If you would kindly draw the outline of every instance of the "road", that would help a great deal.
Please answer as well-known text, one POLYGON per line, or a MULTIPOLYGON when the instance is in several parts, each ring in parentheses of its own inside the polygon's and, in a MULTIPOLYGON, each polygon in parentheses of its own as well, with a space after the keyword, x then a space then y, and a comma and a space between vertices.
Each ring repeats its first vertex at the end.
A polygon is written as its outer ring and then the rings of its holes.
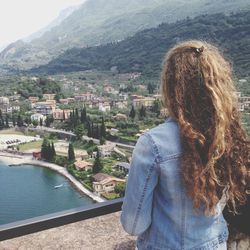
MULTIPOLYGON (((58 133, 70 136, 76 136, 73 132, 62 130, 55 129, 42 126, 43 127, 39 126, 36 128, 28 128, 29 130, 36 131, 45 131, 53 133, 58 133)), ((124 143, 120 143, 111 141, 105 141, 108 143, 113 143, 117 146, 118 146, 134 150, 134 146, 125 144, 124 143)), ((81 137, 85 140, 91 140, 96 144, 100 144, 99 140, 94 138, 92 138, 86 136, 81 137)))

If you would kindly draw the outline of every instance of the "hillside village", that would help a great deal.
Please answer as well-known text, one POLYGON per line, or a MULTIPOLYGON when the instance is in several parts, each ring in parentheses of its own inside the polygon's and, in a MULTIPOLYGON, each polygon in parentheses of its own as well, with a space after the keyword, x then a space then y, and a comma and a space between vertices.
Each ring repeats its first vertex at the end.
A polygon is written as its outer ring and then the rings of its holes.
MULTIPOLYGON (((21 131, 32 137, 28 140, 17 136, 12 140, 1 137, 1 149, 14 152, 18 154, 30 154, 34 158, 56 163, 67 168, 69 173, 76 177, 87 189, 107 199, 111 199, 123 196, 125 188, 126 178, 129 170, 133 146, 140 135, 150 128, 164 121, 167 111, 161 107, 160 96, 156 87, 150 84, 146 85, 139 82, 140 76, 139 72, 124 76, 129 82, 111 83, 104 81, 97 89, 92 83, 85 83, 85 90, 81 90, 82 81, 75 81, 64 76, 59 80, 49 76, 46 85, 57 81, 62 87, 62 93, 45 93, 38 95, 31 94, 25 99, 22 92, 15 91, 13 94, 0 97, 0 128, 21 131), (134 88, 128 89, 131 80, 134 81, 134 88), (71 90, 71 94, 62 94, 69 89, 71 90), (69 154, 71 148, 71 157, 69 154)), ((235 93, 239 104, 239 111, 249 116, 250 104, 250 97, 239 91, 235 93)), ((40 78, 32 77, 29 81, 38 82, 40 78)), ((241 79, 239 84, 244 84, 247 80, 241 79)), ((28 80, 24 77, 23 82, 28 80)))

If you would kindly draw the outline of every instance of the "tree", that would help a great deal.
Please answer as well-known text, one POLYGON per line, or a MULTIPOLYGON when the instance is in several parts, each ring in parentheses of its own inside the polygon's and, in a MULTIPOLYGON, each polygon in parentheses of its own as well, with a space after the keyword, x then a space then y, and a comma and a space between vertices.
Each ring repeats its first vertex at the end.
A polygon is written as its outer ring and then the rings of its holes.
POLYGON ((100 138, 104 138, 105 140, 106 136, 106 129, 104 119, 102 116, 102 121, 100 131, 100 138))
POLYGON ((17 118, 17 125, 18 127, 22 127, 23 125, 23 120, 20 114, 19 114, 17 118))
POLYGON ((103 168, 100 158, 100 153, 98 149, 97 152, 93 166, 93 173, 99 173, 102 169, 103 168))
POLYGON ((155 100, 153 104, 152 111, 153 112, 158 116, 160 115, 161 107, 161 105, 160 100, 156 99, 158 100, 155 100))
POLYGON ((16 120, 15 116, 12 116, 12 120, 14 128, 16 125, 16 120))
POLYGON ((56 157, 56 153, 53 141, 51 145, 52 159, 56 157))
POLYGON ((84 104, 84 107, 81 111, 81 116, 80 117, 81 123, 83 123, 84 124, 86 120, 87 116, 86 107, 84 104))
POLYGON ((80 125, 77 125, 74 131, 78 140, 81 140, 83 135, 84 135, 84 128, 83 124, 78 124, 80 125))
POLYGON ((93 135, 91 126, 90 121, 87 121, 87 136, 91 138, 93 135))
POLYGON ((69 143, 68 154, 68 160, 71 162, 75 161, 75 157, 74 148, 72 143, 69 143))
POLYGON ((41 155, 42 159, 43 159, 47 160, 49 156, 49 143, 48 139, 44 138, 43 142, 41 146, 41 155))
POLYGON ((146 107, 145 109, 144 105, 142 105, 139 111, 139 115, 140 119, 144 119, 142 118, 146 117, 146 107))
POLYGON ((134 119, 136 114, 133 104, 132 107, 130 111, 129 116, 133 121, 134 119))
POLYGON ((155 85, 151 83, 148 83, 147 88, 147 89, 149 93, 149 94, 153 94, 153 93, 155 89, 155 85))
POLYGON ((8 115, 6 115, 5 122, 5 127, 8 128, 9 128, 9 120, 8 115))
POLYGON ((126 185, 125 183, 119 183, 115 185, 114 189, 115 193, 119 194, 120 197, 123 197, 125 195, 125 191, 126 185))

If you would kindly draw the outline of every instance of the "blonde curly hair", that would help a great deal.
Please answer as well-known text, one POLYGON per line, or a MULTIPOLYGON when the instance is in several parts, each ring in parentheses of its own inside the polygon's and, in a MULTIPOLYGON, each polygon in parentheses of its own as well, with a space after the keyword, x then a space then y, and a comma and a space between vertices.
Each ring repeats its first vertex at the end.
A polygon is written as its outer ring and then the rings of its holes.
POLYGON ((192 40, 180 43, 171 49, 167 54, 163 64, 161 79, 161 90, 164 103, 170 114, 179 123, 183 145, 182 171, 184 183, 188 194, 192 199, 194 210, 203 206, 206 214, 214 213, 216 205, 220 199, 224 188, 227 187, 227 196, 230 207, 235 213, 237 209, 237 204, 242 204, 246 201, 247 184, 249 184, 250 143, 245 132, 240 123, 237 100, 234 87, 231 66, 223 57, 216 47, 203 41, 192 40))

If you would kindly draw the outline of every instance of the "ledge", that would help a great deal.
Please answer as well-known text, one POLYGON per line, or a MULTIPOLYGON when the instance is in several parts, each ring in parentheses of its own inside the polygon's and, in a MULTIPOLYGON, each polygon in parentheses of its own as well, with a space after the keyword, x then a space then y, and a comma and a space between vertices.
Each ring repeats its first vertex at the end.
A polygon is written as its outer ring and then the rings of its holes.
MULTIPOLYGON (((39 232, 8 240, 0 242, 0 250, 51 250, 69 250, 67 249, 76 250, 131 250, 135 249, 135 237, 128 235, 122 228, 120 224, 120 212, 105 215, 59 227, 39 232)), ((228 250, 250 250, 250 237, 233 231, 231 231, 231 237, 228 242, 228 250)))

